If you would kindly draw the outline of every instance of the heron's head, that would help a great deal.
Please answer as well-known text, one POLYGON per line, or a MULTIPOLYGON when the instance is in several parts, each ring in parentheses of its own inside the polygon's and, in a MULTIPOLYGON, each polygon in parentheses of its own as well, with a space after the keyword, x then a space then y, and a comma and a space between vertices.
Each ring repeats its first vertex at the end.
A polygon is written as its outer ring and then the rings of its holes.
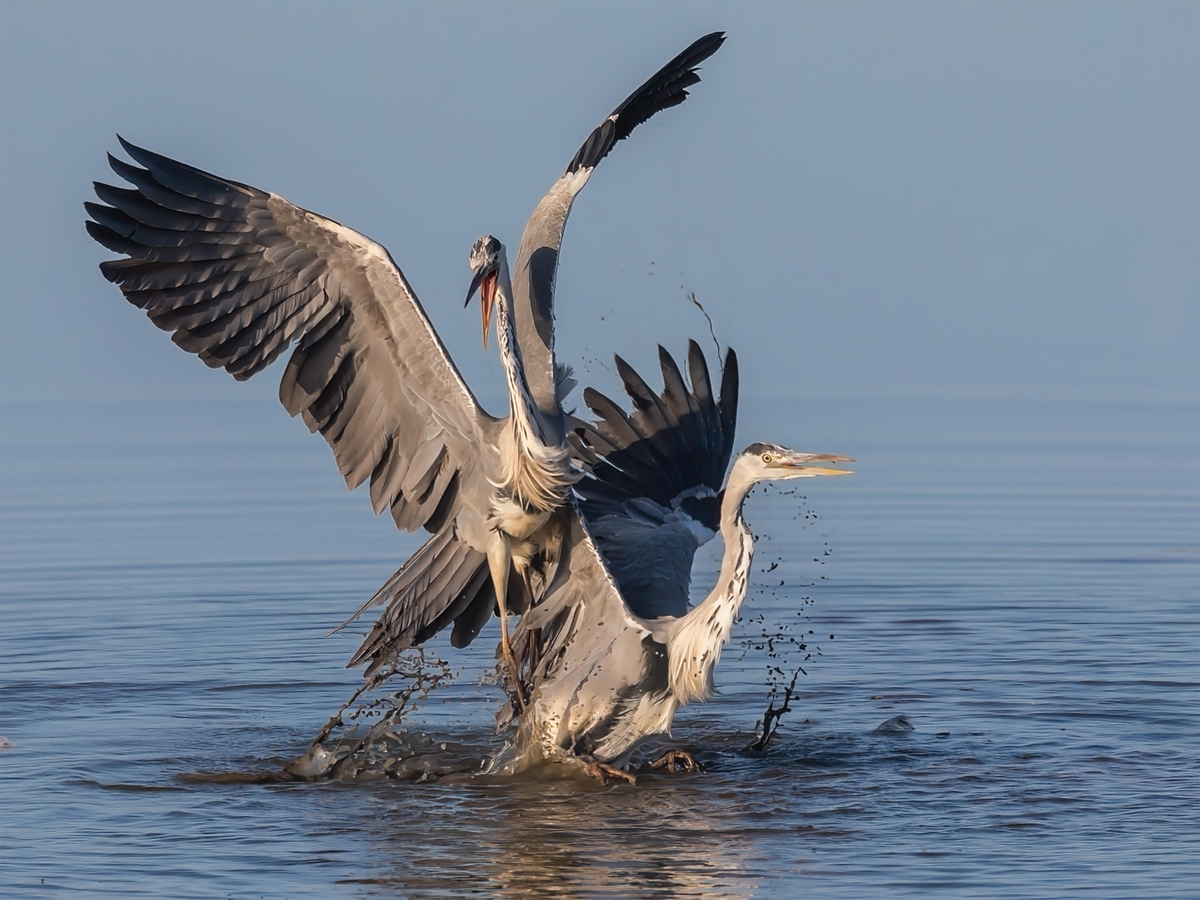
POLYGON ((487 349, 490 319, 495 298, 501 262, 503 258, 504 248, 500 241, 491 235, 484 235, 477 240, 472 247, 469 258, 469 263, 473 277, 464 306, 468 305, 478 289, 481 299, 483 339, 483 349, 487 349))
POLYGON ((738 461, 751 481, 784 480, 809 477, 845 475, 852 474, 851 470, 819 466, 812 463, 829 462, 833 463, 854 462, 850 458, 828 454, 803 453, 770 443, 755 443, 746 448, 739 457, 738 461))

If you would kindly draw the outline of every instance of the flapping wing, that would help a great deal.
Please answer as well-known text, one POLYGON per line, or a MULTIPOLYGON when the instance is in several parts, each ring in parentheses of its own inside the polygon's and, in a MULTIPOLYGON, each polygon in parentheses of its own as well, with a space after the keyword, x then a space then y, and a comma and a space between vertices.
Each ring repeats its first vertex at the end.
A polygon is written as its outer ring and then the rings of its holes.
POLYGON ((595 389, 585 389, 584 400, 598 417, 595 425, 572 418, 568 440, 590 474, 576 485, 582 513, 628 605, 642 619, 686 614, 692 562, 696 549, 718 531, 720 491, 733 450, 738 394, 737 356, 731 349, 726 356, 719 395, 714 396, 708 368, 698 344, 689 342, 690 389, 670 353, 659 347, 664 389, 656 394, 629 365, 617 357, 617 369, 635 409, 630 415, 595 389))
POLYGON ((461 378, 406 279, 383 247, 358 233, 261 190, 224 179, 121 141, 126 151, 143 169, 110 157, 111 168, 134 188, 95 184, 101 204, 87 203, 89 233, 101 244, 126 258, 103 263, 100 271, 184 349, 241 380, 256 374, 294 345, 280 388, 281 403, 326 439, 351 490, 369 478, 371 502, 377 514, 389 507, 399 528, 436 531, 455 518, 465 530, 483 518, 472 502, 486 503, 489 462, 480 449, 493 445, 498 422, 483 412, 461 378))
POLYGON ((526 376, 533 397, 544 416, 558 416, 565 390, 556 390, 553 297, 562 236, 573 200, 586 183, 593 169, 610 151, 613 146, 656 113, 682 103, 688 95, 687 89, 701 80, 695 68, 717 50, 726 38, 722 31, 698 39, 631 94, 591 133, 564 173, 536 207, 523 233, 513 277, 517 330, 526 376))

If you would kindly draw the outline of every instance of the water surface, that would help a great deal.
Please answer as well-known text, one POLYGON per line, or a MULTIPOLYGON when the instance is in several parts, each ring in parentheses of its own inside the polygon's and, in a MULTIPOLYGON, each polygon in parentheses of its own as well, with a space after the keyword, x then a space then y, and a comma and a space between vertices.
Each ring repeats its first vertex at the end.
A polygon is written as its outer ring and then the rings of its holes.
MULTIPOLYGON (((709 774, 641 776, 635 788, 568 778, 425 782, 225 783, 228 773, 272 773, 296 755, 358 683, 344 665, 359 635, 323 636, 380 584, 417 544, 370 515, 366 496, 344 492, 325 447, 268 402, 4 406, 1 440, 3 597, 0 622, 3 815, 0 886, 11 897, 527 897, 1200 896, 1200 466, 1200 411, 1194 403, 805 401, 744 410, 740 435, 857 457, 857 475, 793 491, 756 490, 746 509, 759 541, 757 582, 738 635, 718 667, 719 697, 680 713, 672 744, 694 750, 709 774), (745 753, 765 704, 770 667, 804 665, 797 698, 768 754, 745 753), (807 645, 771 659, 758 637, 783 623, 807 645), (897 714, 913 723, 908 733, 874 731, 897 714)), ((432 754, 481 757, 497 745, 489 729, 495 689, 479 683, 493 649, 483 640, 463 655, 438 644, 462 673, 411 721, 432 754)), ((714 577, 715 551, 698 560, 697 581, 714 577)))

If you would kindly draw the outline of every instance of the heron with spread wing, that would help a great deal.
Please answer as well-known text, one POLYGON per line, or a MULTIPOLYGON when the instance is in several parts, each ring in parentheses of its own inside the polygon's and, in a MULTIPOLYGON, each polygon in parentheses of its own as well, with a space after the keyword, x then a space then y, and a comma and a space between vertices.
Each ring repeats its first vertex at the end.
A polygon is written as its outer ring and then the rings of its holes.
POLYGON ((677 706, 707 696, 715 663, 745 594, 752 541, 741 517, 742 500, 757 480, 845 473, 810 463, 844 459, 755 444, 739 457, 719 491, 730 456, 736 401, 736 359, 727 359, 719 400, 714 399, 698 347, 689 354, 690 389, 664 353, 664 392, 656 396, 619 360, 618 367, 638 410, 631 418, 593 391, 584 397, 602 420, 592 427, 563 414, 566 379, 554 360, 553 293, 562 236, 573 199, 614 144, 658 111, 681 103, 699 78, 695 70, 724 40, 719 33, 698 40, 637 90, 596 128, 529 219, 511 278, 503 245, 486 235, 472 249, 473 289, 480 291, 485 337, 494 308, 511 410, 503 419, 486 414, 463 381, 399 267, 383 247, 359 233, 261 190, 202 171, 121 141, 136 166, 110 157, 110 164, 132 189, 96 184, 101 204, 87 203, 89 234, 123 258, 101 264, 101 272, 183 348, 243 381, 291 349, 279 392, 284 407, 326 438, 349 488, 368 482, 376 514, 388 507, 400 529, 425 528, 434 535, 367 605, 389 604, 350 664, 368 663, 368 675, 399 650, 420 644, 452 623, 451 644, 465 646, 497 610, 518 729, 517 759, 569 757, 609 773, 618 772, 641 737, 668 729, 677 706), (707 601, 687 610, 687 575, 697 545, 719 530, 727 544, 719 582, 707 601), (506 629, 508 597, 523 615, 512 651, 506 629))
MULTIPOLYGON (((637 88, 590 135, 536 207, 524 229, 508 295, 511 299, 509 344, 501 346, 502 356, 521 369, 522 378, 509 382, 510 396, 523 384, 522 399, 546 446, 561 446, 567 436, 562 401, 574 384, 567 369, 556 364, 554 352, 554 293, 559 251, 573 201, 588 181, 594 169, 616 144, 658 111, 678 105, 688 97, 688 89, 701 80, 695 68, 719 49, 725 38, 720 31, 698 39, 637 88)), ((365 664, 368 678, 399 651, 422 644, 452 621, 451 645, 462 648, 474 639, 505 592, 513 595, 512 611, 524 613, 553 579, 571 511, 563 509, 564 516, 552 519, 534 538, 513 549, 520 577, 506 586, 494 571, 491 580, 481 576, 489 561, 482 554, 472 553, 457 530, 444 528, 434 534, 364 605, 351 620, 374 607, 387 604, 348 666, 365 664)), ((507 649, 504 615, 501 616, 502 648, 509 665, 510 685, 520 698, 520 682, 507 649)))
POLYGON ((694 69, 721 45, 722 33, 700 39, 649 79, 596 128, 529 220, 518 258, 515 292, 502 245, 489 235, 476 243, 470 261, 483 304, 485 333, 493 303, 509 391, 510 415, 501 419, 484 412, 462 378, 399 267, 381 245, 342 225, 249 185, 227 180, 122 141, 135 166, 110 156, 110 166, 132 189, 96 183, 100 203, 87 203, 89 234, 123 258, 103 263, 100 270, 181 347, 244 381, 292 349, 278 392, 284 407, 326 438, 349 488, 368 482, 375 513, 388 508, 400 529, 425 528, 435 536, 373 599, 392 601, 354 661, 379 665, 382 655, 419 642, 452 623, 454 644, 466 645, 499 607, 503 653, 516 687, 516 668, 506 636, 506 598, 515 586, 524 609, 532 592, 552 580, 571 516, 570 489, 578 475, 565 442, 560 402, 564 385, 553 359, 553 289, 559 245, 572 200, 613 145, 660 110, 679 104, 699 78, 694 69), (527 374, 520 353, 536 347, 527 374))
MULTIPOLYGON (((583 516, 573 520, 556 577, 540 603, 520 619, 513 643, 526 668, 528 705, 518 717, 510 704, 500 712, 501 727, 515 723, 516 737, 492 762, 492 772, 515 771, 546 760, 582 765, 592 776, 634 779, 624 770, 638 743, 647 736, 668 732, 679 707, 711 696, 714 669, 747 594, 755 540, 743 517, 743 504, 752 487, 761 482, 851 474, 819 463, 852 462, 845 456, 799 452, 773 444, 751 443, 730 466, 738 389, 737 358, 731 350, 726 357, 719 398, 714 395, 702 353, 693 341, 689 349, 690 390, 670 354, 659 347, 665 389, 657 395, 619 356, 616 365, 636 410, 631 416, 593 389, 584 398, 599 420, 594 425, 572 419, 571 442, 590 475, 576 484, 583 516), (724 551, 717 583, 701 603, 688 608, 690 572, 696 549, 717 532, 723 539, 724 551)), ((695 766, 689 754, 672 750, 655 764, 695 766)))

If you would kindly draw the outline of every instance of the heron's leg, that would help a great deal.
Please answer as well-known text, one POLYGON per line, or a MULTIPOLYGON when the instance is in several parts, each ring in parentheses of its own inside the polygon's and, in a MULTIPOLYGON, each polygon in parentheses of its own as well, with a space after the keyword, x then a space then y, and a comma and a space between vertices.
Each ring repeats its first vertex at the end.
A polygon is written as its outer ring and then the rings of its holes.
POLYGON ((506 597, 509 571, 511 566, 511 551, 507 535, 497 531, 488 548, 488 560, 500 616, 501 648, 516 698, 519 712, 524 712, 525 704, 520 682, 520 676, 508 637, 506 597))
POLYGON ((670 773, 677 771, 676 764, 677 762, 682 770, 691 773, 696 772, 705 773, 705 769, 688 751, 673 749, 665 752, 661 757, 650 764, 651 769, 665 768, 670 773))
MULTIPOLYGON (((540 657, 539 632, 530 632, 526 642, 525 659, 528 664, 531 689, 534 679, 534 671, 540 657)), ((530 575, 528 567, 523 567, 518 570, 525 590, 525 595, 530 608, 534 603, 533 589, 530 580, 530 575)))

